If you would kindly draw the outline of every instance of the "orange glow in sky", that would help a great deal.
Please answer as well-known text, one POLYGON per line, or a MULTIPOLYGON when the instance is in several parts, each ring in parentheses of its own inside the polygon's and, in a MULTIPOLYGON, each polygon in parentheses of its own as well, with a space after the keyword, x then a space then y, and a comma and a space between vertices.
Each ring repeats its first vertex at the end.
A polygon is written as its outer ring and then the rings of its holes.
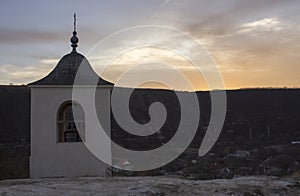
MULTIPOLYGON (((137 0, 126 2, 118 0, 110 1, 92 1, 88 3, 81 1, 62 2, 58 1, 29 1, 23 2, 5 1, 1 3, 0 12, 0 84, 26 84, 46 76, 56 65, 62 56, 71 51, 69 40, 73 27, 73 12, 77 11, 77 30, 80 41, 78 51, 87 57, 96 71, 103 65, 96 60, 88 56, 90 49, 102 39, 107 36, 125 28, 141 25, 160 25, 175 28, 190 35, 207 49, 215 61, 222 76, 225 88, 230 89, 257 87, 300 87, 300 54, 300 1, 261 0, 245 1, 236 0, 224 1, 189 0, 184 1, 166 0, 143 1, 137 0)), ((126 69, 144 62, 161 62, 167 64, 180 71, 189 79, 194 90, 200 90, 208 88, 203 76, 196 70, 191 62, 169 51, 146 49, 129 51, 114 60, 101 76, 114 83, 126 69)), ((166 86, 155 82, 145 84, 143 87, 166 88, 166 86)), ((185 90, 180 82, 173 81, 176 89, 185 90)), ((141 77, 150 71, 146 69, 136 73, 141 77)), ((168 69, 156 69, 157 73, 162 72, 168 73, 168 69)), ((156 42, 165 41, 155 37, 156 42)))

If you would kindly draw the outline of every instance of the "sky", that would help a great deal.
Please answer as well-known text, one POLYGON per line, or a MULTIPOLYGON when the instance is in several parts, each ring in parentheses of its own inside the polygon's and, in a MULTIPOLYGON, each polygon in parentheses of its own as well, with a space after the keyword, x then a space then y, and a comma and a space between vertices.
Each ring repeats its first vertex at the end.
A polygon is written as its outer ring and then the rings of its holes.
MULTIPOLYGON (((106 80, 116 83, 123 74, 135 66, 141 69, 133 69, 128 79, 133 79, 138 76, 142 78, 146 76, 160 74, 167 76, 172 83, 172 87, 162 84, 158 81, 144 83, 144 87, 170 88, 186 90, 181 81, 172 75, 172 69, 182 72, 191 84, 193 89, 198 90, 210 88, 208 82, 203 75, 186 56, 186 54, 203 54, 188 45, 182 36, 176 37, 171 34, 150 33, 145 31, 119 34, 123 39, 118 39, 112 35, 125 29, 147 25, 158 26, 175 29, 189 36, 207 51, 215 63, 223 82, 224 88, 229 89, 264 87, 300 87, 300 0, 210 0, 111 0, 107 1, 95 0, 50 1, 36 0, 19 1, 11 0, 1 0, 0 13, 0 84, 26 84, 46 76, 56 65, 61 57, 71 51, 69 40, 73 30, 73 12, 77 13, 77 30, 80 41, 78 51, 86 56, 97 73, 106 80), (171 50, 165 48, 149 47, 145 46, 122 52, 122 45, 135 46, 142 44, 144 40, 151 40, 157 44, 179 42, 183 43, 182 47, 171 50), (108 37, 109 43, 103 52, 93 56, 93 50, 99 42, 108 37), (107 66, 105 60, 117 51, 120 53, 107 66), (159 64, 168 64, 169 68, 165 66, 159 64)), ((204 68, 209 69, 209 65, 203 64, 204 68)))

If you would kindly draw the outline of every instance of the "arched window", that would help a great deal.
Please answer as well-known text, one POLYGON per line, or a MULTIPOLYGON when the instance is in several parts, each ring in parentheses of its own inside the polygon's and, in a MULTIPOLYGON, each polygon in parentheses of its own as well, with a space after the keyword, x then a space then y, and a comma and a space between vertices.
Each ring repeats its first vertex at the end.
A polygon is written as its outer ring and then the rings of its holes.
POLYGON ((80 142, 84 140, 85 130, 85 125, 84 112, 81 106, 77 103, 72 101, 68 101, 61 105, 58 111, 57 119, 58 135, 58 142, 80 142))

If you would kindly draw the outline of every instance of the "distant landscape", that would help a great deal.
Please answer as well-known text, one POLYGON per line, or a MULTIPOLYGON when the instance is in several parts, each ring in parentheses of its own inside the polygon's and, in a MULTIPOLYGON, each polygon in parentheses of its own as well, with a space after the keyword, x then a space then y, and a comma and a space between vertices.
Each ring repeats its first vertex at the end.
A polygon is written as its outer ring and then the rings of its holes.
MULTIPOLYGON (((211 151, 203 157, 199 157, 197 153, 210 118, 210 99, 209 92, 197 92, 201 111, 200 123, 197 134, 188 149, 174 161, 159 169, 142 172, 136 172, 114 171, 114 175, 120 176, 153 175, 178 175, 192 179, 204 179, 231 178, 235 176, 256 175, 287 176, 295 174, 300 171, 300 104, 299 100, 300 94, 300 89, 244 89, 240 90, 227 90, 227 111, 226 118, 222 132, 217 142, 211 151)), ((11 86, 0 86, 1 111, 0 118, 0 179, 29 178, 30 134, 30 89, 26 86, 11 86)), ((168 141, 177 130, 180 116, 180 106, 175 93, 169 90, 137 89, 132 95, 130 101, 130 110, 133 117, 138 123, 145 123, 149 121, 148 109, 151 103, 158 101, 164 104, 168 112, 167 119, 159 133, 146 137, 139 137, 128 134, 116 123, 112 114, 112 139, 119 144, 127 148, 137 150, 145 150, 157 147, 168 141)), ((130 89, 121 89, 125 91, 130 89)))

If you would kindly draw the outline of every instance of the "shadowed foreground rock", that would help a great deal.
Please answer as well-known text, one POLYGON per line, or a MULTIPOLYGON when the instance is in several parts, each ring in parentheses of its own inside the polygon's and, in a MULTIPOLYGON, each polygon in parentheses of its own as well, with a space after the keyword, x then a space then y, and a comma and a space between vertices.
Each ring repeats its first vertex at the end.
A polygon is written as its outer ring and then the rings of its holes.
POLYGON ((299 181, 292 179, 282 179, 274 177, 258 176, 253 176, 251 177, 240 177, 229 180, 223 179, 200 181, 189 180, 173 177, 124 177, 102 178, 61 178, 57 179, 25 180, 16 180, 0 181, 0 195, 83 195, 142 195, 146 196, 159 195, 241 195, 245 196, 258 195, 300 195, 300 186, 299 181))

